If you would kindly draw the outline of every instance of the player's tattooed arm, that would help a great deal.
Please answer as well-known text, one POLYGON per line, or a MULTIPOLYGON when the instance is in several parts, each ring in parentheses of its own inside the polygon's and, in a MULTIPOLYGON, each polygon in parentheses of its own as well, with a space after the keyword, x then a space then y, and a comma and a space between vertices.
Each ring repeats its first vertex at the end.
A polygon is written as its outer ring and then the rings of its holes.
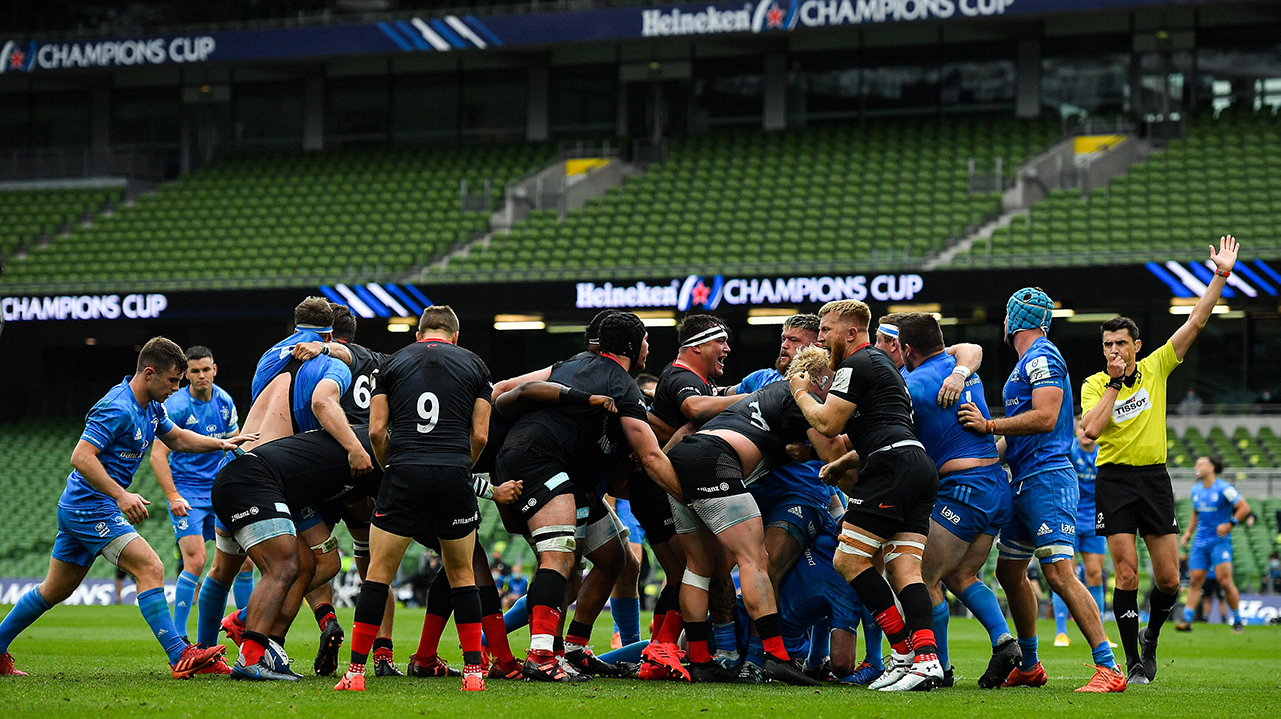
POLYGON ((136 524, 146 519, 149 515, 146 507, 150 502, 138 494, 129 492, 110 477, 98 457, 100 450, 92 444, 82 439, 77 443, 71 458, 71 464, 94 489, 114 500, 121 511, 130 522, 136 524))
POLYGON ((168 461, 171 451, 168 446, 161 442, 152 445, 149 461, 158 482, 167 497, 170 511, 174 516, 181 517, 188 516, 190 505, 176 489, 168 461))
POLYGON ((965 384, 969 377, 978 370, 982 360, 982 348, 976 344, 960 343, 947 348, 946 352, 956 358, 956 367, 953 371, 944 381, 937 398, 938 404, 943 407, 951 407, 956 403, 964 390, 965 384))

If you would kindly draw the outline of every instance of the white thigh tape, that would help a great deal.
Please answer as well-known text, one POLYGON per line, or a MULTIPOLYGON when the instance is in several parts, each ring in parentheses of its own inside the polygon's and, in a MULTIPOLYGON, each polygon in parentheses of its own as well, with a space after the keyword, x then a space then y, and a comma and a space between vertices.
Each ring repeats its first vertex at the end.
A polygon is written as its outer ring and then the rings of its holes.
POLYGON ((707 591, 709 588, 711 578, 698 575, 686 567, 682 579, 682 584, 688 585, 707 591))
POLYGON ((326 554, 334 551, 338 546, 338 541, 332 534, 325 540, 319 544, 311 547, 314 553, 319 554, 326 554))
POLYGON ((838 551, 852 555, 871 558, 882 545, 882 541, 852 529, 843 528, 839 538, 838 551))
POLYGON ((1034 553, 1034 546, 1030 543, 999 540, 997 544, 998 552, 998 558, 1002 559, 1017 560, 1027 560, 1031 559, 1034 553))
POLYGON ((215 533, 215 545, 218 550, 230 555, 241 556, 245 556, 245 551, 237 541, 233 537, 215 533))
POLYGON ((1033 554, 1039 559, 1053 558, 1052 561, 1060 561, 1073 558, 1077 549, 1072 545, 1060 544, 1053 544, 1036 548, 1033 554))
POLYGON ((885 562, 889 563, 902 556, 910 556, 920 561, 924 550, 924 544, 919 542, 901 540, 885 545, 887 550, 884 556, 885 562))
POLYGON ((576 548, 575 525, 550 525, 531 531, 531 539, 536 552, 555 552, 574 553, 576 548))
POLYGON ((135 532, 131 532, 116 537, 101 550, 100 554, 109 561, 113 565, 119 566, 119 558, 126 546, 134 540, 141 536, 135 532))

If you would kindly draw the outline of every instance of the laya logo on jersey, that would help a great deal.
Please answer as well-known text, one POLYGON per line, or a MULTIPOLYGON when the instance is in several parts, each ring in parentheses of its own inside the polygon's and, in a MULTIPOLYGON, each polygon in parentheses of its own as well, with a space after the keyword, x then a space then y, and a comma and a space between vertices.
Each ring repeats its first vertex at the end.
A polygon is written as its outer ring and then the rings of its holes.
POLYGON ((1151 408, 1151 400, 1146 388, 1141 387, 1134 395, 1123 400, 1118 400, 1114 403, 1113 416, 1113 423, 1120 424, 1129 420, 1151 408))
POLYGON ((959 525, 961 517, 948 507, 946 505, 940 510, 940 515, 945 519, 955 525, 959 525))
POLYGON ((678 294, 677 309, 683 312, 688 311, 694 306, 700 306, 709 311, 715 310, 723 297, 724 283, 723 277, 719 275, 712 278, 710 287, 706 284, 701 276, 692 274, 685 279, 678 294))

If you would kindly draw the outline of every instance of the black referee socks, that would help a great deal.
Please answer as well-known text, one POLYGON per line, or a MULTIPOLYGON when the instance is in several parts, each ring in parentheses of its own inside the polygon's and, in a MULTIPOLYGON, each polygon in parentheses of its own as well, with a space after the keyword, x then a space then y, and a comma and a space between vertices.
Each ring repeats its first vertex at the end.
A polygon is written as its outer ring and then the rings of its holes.
POLYGON ((1113 599, 1113 609, 1128 664, 1133 664, 1140 660, 1138 641, 1139 618, 1137 598, 1137 590, 1122 590, 1118 588, 1114 590, 1113 599))

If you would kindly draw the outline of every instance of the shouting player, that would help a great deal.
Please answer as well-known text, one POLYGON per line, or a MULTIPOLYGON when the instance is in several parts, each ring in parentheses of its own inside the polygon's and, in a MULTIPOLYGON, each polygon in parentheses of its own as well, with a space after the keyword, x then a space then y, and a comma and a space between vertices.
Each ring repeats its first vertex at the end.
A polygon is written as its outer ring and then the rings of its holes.
POLYGON ((210 666, 220 662, 225 648, 216 642, 207 646, 187 644, 174 624, 164 594, 164 568, 157 554, 132 526, 147 519, 149 501, 128 489, 148 447, 157 437, 174 451, 193 453, 229 451, 258 437, 251 434, 224 439, 205 436, 174 425, 169 419, 162 402, 177 391, 187 363, 182 350, 170 340, 157 336, 146 343, 140 352, 135 371, 98 401, 87 415, 85 428, 70 458, 73 469, 58 503, 58 527, 47 576, 39 585, 22 596, 0 624, 0 675, 25 675, 15 668, 9 647, 14 638, 54 605, 66 600, 82 582, 99 555, 136 578, 138 607, 167 656, 173 678, 186 678, 209 668, 215 673, 226 673, 224 668, 210 666))

